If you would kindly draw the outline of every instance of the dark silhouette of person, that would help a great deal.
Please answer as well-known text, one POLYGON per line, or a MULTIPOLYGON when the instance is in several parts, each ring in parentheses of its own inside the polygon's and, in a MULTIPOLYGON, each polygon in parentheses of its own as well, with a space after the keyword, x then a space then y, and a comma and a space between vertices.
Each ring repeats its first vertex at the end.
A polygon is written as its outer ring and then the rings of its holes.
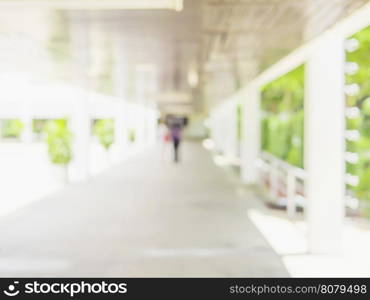
POLYGON ((174 161, 175 163, 179 162, 179 149, 181 142, 182 137, 181 134, 182 129, 181 125, 177 124, 173 124, 170 131, 171 135, 171 138, 173 143, 174 155, 174 161))

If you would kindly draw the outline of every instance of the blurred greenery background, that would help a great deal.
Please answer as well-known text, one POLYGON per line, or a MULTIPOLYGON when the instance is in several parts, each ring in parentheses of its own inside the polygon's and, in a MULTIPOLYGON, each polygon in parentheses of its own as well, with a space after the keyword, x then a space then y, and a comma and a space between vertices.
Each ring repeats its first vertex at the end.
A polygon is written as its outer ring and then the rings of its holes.
POLYGON ((262 111, 262 122, 261 126, 262 142, 262 149, 291 164, 297 167, 304 168, 303 160, 304 142, 304 66, 302 65, 288 73, 264 86, 262 89, 261 103, 262 111))
POLYGON ((347 118, 347 123, 346 125, 348 130, 358 130, 360 134, 360 138, 356 141, 347 141, 347 151, 358 154, 359 158, 357 163, 347 163, 347 173, 358 176, 359 182, 357 186, 346 186, 352 195, 360 199, 363 212, 367 217, 370 217, 370 129, 370 26, 350 37, 358 41, 358 45, 357 49, 351 52, 347 52, 346 61, 352 63, 356 63, 358 67, 357 71, 346 75, 346 80, 347 84, 357 84, 359 88, 358 92, 352 95, 347 96, 347 106, 353 108, 357 107, 361 113, 358 116, 347 118))

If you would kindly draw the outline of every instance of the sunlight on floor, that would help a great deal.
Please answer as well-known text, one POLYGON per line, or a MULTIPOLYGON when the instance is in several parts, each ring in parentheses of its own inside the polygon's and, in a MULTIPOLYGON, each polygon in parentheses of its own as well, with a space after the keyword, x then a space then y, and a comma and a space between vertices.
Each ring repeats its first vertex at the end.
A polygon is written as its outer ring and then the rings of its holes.
POLYGON ((304 221, 292 221, 266 212, 262 212, 255 210, 248 210, 247 215, 258 228, 273 248, 282 259, 291 276, 296 277, 370 277, 370 261, 368 253, 370 252, 370 228, 368 226, 360 226, 356 221, 347 220, 345 226, 342 252, 337 255, 316 255, 308 253, 307 242, 305 237, 307 229, 304 221))

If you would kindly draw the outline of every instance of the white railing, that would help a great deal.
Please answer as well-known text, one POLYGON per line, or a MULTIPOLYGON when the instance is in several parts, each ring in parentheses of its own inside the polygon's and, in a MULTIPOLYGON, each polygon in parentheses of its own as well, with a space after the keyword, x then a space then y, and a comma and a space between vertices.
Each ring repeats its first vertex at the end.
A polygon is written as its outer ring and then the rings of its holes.
MULTIPOLYGON (((297 184, 299 181, 304 184, 306 177, 306 173, 303 169, 293 166, 269 153, 263 151, 260 155, 259 167, 265 174, 267 173, 269 185, 269 190, 270 196, 274 199, 279 199, 281 192, 281 181, 285 182, 285 192, 287 213, 289 217, 294 217, 297 210, 297 199, 298 197, 297 184)), ((301 198, 304 198, 304 192, 302 192, 301 198)))

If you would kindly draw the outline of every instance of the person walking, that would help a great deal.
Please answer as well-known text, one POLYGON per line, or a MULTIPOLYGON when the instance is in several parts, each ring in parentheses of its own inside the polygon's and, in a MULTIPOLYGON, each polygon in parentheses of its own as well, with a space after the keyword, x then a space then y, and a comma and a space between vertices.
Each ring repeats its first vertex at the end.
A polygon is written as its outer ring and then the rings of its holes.
POLYGON ((182 137, 181 134, 182 129, 181 125, 177 124, 173 124, 171 128, 171 139, 173 144, 174 156, 174 162, 177 163, 179 162, 179 150, 181 142, 182 137))

